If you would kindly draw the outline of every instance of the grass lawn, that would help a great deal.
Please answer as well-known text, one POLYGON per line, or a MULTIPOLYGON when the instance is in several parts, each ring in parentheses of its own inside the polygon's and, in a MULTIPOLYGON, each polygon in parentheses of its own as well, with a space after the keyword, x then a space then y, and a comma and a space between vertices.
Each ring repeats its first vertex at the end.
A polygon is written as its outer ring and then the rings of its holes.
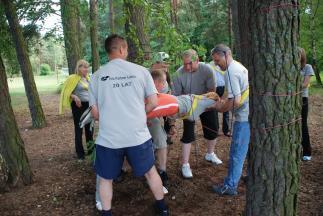
MULTIPOLYGON (((315 76, 312 76, 310 82, 310 95, 323 95, 323 87, 318 85, 316 82, 316 80, 315 76)), ((323 73, 321 70, 320 76, 322 81, 323 81, 323 73)))
MULTIPOLYGON (((13 108, 23 107, 27 106, 27 97, 26 97, 24 85, 22 77, 16 77, 14 78, 8 78, 8 81, 9 91, 13 108)), ((56 94, 58 90, 59 85, 66 79, 66 76, 60 75, 57 78, 57 75, 49 75, 47 76, 36 76, 34 77, 37 88, 39 94, 56 94)))

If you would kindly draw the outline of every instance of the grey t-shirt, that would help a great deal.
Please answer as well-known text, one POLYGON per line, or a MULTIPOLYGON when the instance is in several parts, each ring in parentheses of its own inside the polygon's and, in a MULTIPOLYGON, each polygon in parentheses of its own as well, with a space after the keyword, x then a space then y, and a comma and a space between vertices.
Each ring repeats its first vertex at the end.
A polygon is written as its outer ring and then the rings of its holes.
POLYGON ((85 79, 82 78, 78 83, 74 90, 73 90, 72 94, 76 95, 82 102, 87 102, 89 101, 89 97, 88 88, 89 82, 85 79))
POLYGON ((206 109, 213 105, 214 105, 215 101, 211 99, 209 99, 204 96, 195 95, 191 94, 192 95, 181 95, 176 97, 179 107, 179 111, 176 117, 177 118, 185 116, 187 120, 193 121, 197 120, 202 113, 206 111, 206 109), (193 104, 194 104, 194 100, 197 100, 197 104, 191 115, 189 115, 189 113, 193 104), (200 97, 199 99, 196 97, 200 97))
MULTIPOLYGON (((306 64, 302 70, 301 69, 301 74, 303 77, 303 81, 305 78, 305 76, 312 76, 314 75, 314 71, 311 65, 310 64, 306 64)), ((309 97, 309 88, 307 87, 305 88, 303 88, 302 97, 309 97)))
POLYGON ((203 63, 199 63, 198 68, 195 72, 186 72, 182 66, 178 69, 173 80, 173 94, 176 96, 186 94, 195 94, 200 95, 206 93, 211 90, 214 90, 215 84, 213 73, 211 67, 203 63))
MULTIPOLYGON (((249 85, 248 78, 248 71, 243 65, 238 62, 233 60, 230 64, 227 71, 226 70, 225 77, 226 89, 228 94, 228 98, 233 98, 238 96, 242 96, 243 92, 246 91, 249 85)), ((248 121, 249 109, 249 95, 247 98, 240 107, 236 108, 234 108, 233 112, 235 117, 235 121, 243 122, 248 121)))
POLYGON ((93 74, 90 82, 89 93, 89 102, 90 106, 95 105, 98 107, 99 115, 99 132, 96 140, 96 144, 106 147, 116 149, 140 145, 152 137, 151 136, 147 127, 146 120, 145 103, 144 101, 147 97, 157 93, 153 80, 148 70, 143 67, 121 59, 115 59, 100 68, 97 72, 93 74))

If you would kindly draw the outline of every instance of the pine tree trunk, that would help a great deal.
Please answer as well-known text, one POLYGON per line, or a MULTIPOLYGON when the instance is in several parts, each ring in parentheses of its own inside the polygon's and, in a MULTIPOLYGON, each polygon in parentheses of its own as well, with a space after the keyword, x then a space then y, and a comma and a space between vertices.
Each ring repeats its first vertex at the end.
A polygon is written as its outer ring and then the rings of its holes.
POLYGON ((145 60, 149 60, 151 57, 151 50, 149 42, 149 38, 146 32, 145 20, 147 16, 146 15, 146 11, 144 3, 140 1, 134 3, 134 2, 128 0, 124 0, 124 4, 126 12, 128 19, 125 26, 127 34, 127 38, 131 37, 130 41, 131 40, 136 43, 137 48, 138 49, 134 52, 130 49, 131 47, 129 46, 129 51, 134 53, 137 52, 137 56, 135 56, 135 62, 142 64, 145 60), (133 39, 137 38, 138 42, 133 39), (140 48, 141 53, 137 51, 139 51, 140 48))
POLYGON ((78 0, 60 0, 61 12, 62 23, 63 27, 65 47, 69 71, 69 74, 74 74, 77 61, 82 58, 81 57, 81 51, 80 36, 81 32, 79 32, 80 24, 78 9, 80 4, 78 0))
POLYGON ((22 30, 19 24, 18 19, 16 12, 15 6, 14 6, 12 1, 6 0, 0 0, 5 10, 5 13, 9 24, 10 30, 15 46, 17 54, 18 61, 20 65, 22 76, 24 81, 25 91, 27 96, 32 120, 32 124, 34 128, 41 128, 47 125, 46 123, 44 114, 39 97, 33 75, 31 64, 29 58, 27 49, 27 45, 22 33, 22 30))
POLYGON ((22 183, 24 184, 28 184, 32 183, 32 173, 24 147, 24 144, 22 140, 18 129, 13 111, 11 106, 11 102, 7 83, 7 79, 5 70, 1 56, 0 57, 0 192, 8 191, 10 187, 17 186, 22 183))
MULTIPOLYGON (((310 5, 309 5, 311 9, 310 22, 310 30, 311 46, 312 60, 312 64, 313 68, 317 83, 322 87, 323 87, 322 80, 321 82, 320 72, 317 66, 317 62, 316 45, 316 39, 315 37, 317 36, 315 32, 316 27, 315 24, 315 17, 317 9, 313 7, 313 3, 312 0, 310 0, 310 5)), ((317 6, 318 8, 318 5, 317 6)))
POLYGON ((111 33, 115 33, 115 24, 114 11, 113 0, 109 0, 109 23, 111 31, 111 33))
POLYGON ((271 0, 251 0, 238 3, 246 7, 242 14, 249 15, 249 19, 240 20, 240 24, 249 21, 250 30, 245 28, 245 32, 250 31, 250 47, 245 49, 251 50, 242 58, 251 60, 244 63, 249 70, 250 83, 251 87, 250 104, 251 139, 248 158, 248 168, 249 174, 247 186, 246 215, 251 216, 261 215, 266 216, 296 215, 297 203, 297 196, 299 184, 299 175, 301 128, 300 120, 301 100, 299 93, 301 89, 300 68, 298 53, 298 28, 299 24, 298 1, 277 1, 273 4, 271 0))
POLYGON ((97 32, 98 28, 98 1, 96 0, 90 0, 90 16, 91 24, 90 28, 91 42, 92 62, 92 72, 94 72, 98 70, 99 66, 99 62, 98 43, 98 36, 97 32))
POLYGON ((175 29, 178 29, 178 19, 177 14, 179 2, 179 0, 172 0, 170 1, 171 9, 171 20, 173 24, 175 27, 175 29))
POLYGON ((231 0, 228 0, 227 3, 227 10, 228 26, 228 34, 229 42, 229 46, 232 50, 233 47, 232 38, 233 33, 232 35, 232 4, 231 0))
POLYGON ((241 61, 241 56, 240 43, 239 28, 238 19, 239 21, 238 8, 238 0, 228 0, 231 2, 232 14, 232 22, 233 38, 233 53, 235 54, 235 58, 239 61, 241 61))

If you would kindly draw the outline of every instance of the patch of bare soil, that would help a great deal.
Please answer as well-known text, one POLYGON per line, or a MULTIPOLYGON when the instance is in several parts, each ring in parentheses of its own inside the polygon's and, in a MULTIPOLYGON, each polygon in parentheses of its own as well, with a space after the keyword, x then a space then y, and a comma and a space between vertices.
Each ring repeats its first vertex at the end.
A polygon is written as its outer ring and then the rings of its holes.
MULTIPOLYGON (((60 116, 58 114, 58 95, 47 95, 41 97, 43 106, 49 126, 42 129, 31 129, 31 122, 27 108, 20 109, 15 111, 16 116, 20 130, 34 175, 34 183, 28 186, 17 188, 8 193, 0 194, 0 211, 2 216, 23 215, 100 215, 95 206, 95 175, 92 166, 89 162, 78 162, 74 157, 74 135, 72 117, 70 113, 60 116)), ((219 137, 216 148, 217 155, 225 162, 219 166, 215 166, 203 160, 206 146, 202 136, 201 126, 197 125, 198 133, 197 140, 192 147, 191 160, 191 166, 194 176, 193 180, 183 180, 180 174, 180 161, 181 147, 178 137, 173 145, 169 146, 168 167, 168 172, 170 179, 170 188, 166 200, 171 210, 172 215, 242 215, 245 203, 245 185, 241 182, 238 189, 240 195, 233 197, 220 197, 211 192, 211 184, 222 182, 227 170, 230 139, 224 136, 219 137)), ((312 97, 309 123, 313 152, 313 158, 311 162, 301 163, 301 181, 299 197, 299 215, 323 215, 323 174, 322 170, 323 164, 323 145, 321 141, 323 137, 323 112, 321 108, 322 97, 312 97)), ((134 178, 129 170, 123 183, 114 184, 113 215, 153 215, 153 196, 142 179, 134 178)), ((179 136, 182 128, 179 120, 177 126, 179 136)))

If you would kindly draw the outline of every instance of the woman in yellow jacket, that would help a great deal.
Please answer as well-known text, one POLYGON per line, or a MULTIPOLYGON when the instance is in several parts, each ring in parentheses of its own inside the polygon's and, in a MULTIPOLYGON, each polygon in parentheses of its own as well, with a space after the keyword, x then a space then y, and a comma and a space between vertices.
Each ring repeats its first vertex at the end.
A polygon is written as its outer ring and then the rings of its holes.
MULTIPOLYGON (((79 127, 80 118, 83 113, 89 106, 89 95, 88 91, 89 81, 88 71, 89 63, 82 59, 77 62, 75 74, 69 76, 62 87, 59 111, 61 115, 65 109, 72 109, 73 118, 74 122, 75 136, 75 148, 78 159, 84 160, 85 154, 82 142, 82 135, 83 129, 79 127)), ((85 125, 85 130, 86 142, 93 141, 93 135, 90 129, 90 124, 85 125)))

